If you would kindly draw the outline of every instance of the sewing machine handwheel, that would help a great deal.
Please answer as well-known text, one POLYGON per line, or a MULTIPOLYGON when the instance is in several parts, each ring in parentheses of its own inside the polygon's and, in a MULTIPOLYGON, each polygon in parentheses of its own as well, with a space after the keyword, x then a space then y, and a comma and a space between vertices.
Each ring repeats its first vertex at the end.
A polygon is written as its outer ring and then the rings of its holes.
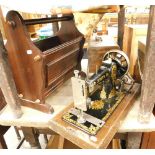
POLYGON ((128 72, 129 68, 129 60, 127 55, 122 51, 115 49, 113 50, 111 50, 106 53, 103 58, 103 61, 109 59, 107 58, 111 58, 113 62, 115 62, 117 65, 117 78, 121 78, 128 72))

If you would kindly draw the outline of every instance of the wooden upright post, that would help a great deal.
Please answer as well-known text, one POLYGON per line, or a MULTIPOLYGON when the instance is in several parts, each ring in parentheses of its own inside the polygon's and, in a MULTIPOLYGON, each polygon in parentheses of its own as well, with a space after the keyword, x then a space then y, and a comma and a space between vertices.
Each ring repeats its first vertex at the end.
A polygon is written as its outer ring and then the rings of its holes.
POLYGON ((13 115, 16 119, 17 118, 21 117, 22 113, 19 99, 17 95, 17 92, 13 78, 9 63, 8 61, 7 54, 3 41, 2 35, 0 31, 0 87, 3 93, 5 99, 7 103, 10 107, 13 113, 13 115))
POLYGON ((124 30, 125 16, 125 9, 123 5, 120 5, 120 10, 118 14, 118 44, 121 50, 123 49, 123 40, 124 30))
POLYGON ((149 122, 151 114, 152 114, 153 109, 155 102, 155 6, 151 6, 150 9, 149 23, 148 28, 147 37, 146 48, 146 52, 144 64, 144 66, 143 77, 142 82, 141 99, 139 115, 139 121, 143 123, 148 122, 149 122))

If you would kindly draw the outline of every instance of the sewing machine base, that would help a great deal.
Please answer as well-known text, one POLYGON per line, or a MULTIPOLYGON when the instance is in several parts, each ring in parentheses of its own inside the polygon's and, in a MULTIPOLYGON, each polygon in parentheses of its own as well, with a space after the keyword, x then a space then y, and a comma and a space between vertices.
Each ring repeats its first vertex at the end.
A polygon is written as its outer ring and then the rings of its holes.
POLYGON ((96 135, 98 131, 102 128, 106 121, 116 108, 125 96, 126 95, 125 93, 121 93, 121 94, 117 96, 111 100, 110 104, 107 103, 107 101, 103 101, 104 106, 102 108, 95 110, 97 109, 92 109, 92 106, 90 106, 86 112, 83 112, 83 117, 85 120, 85 122, 83 123, 79 123, 78 118, 80 111, 80 110, 76 108, 72 108, 66 113, 62 116, 62 119, 67 122, 89 134, 90 135, 96 135), (107 106, 110 105, 110 107, 107 106))

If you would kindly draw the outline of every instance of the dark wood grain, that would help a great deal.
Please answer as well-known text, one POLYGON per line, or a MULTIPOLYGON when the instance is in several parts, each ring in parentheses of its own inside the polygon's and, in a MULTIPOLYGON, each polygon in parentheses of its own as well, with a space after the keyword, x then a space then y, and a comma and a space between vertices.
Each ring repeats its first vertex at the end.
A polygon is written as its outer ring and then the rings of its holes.
POLYGON ((9 11, 6 17, 7 27, 7 37, 8 41, 6 47, 7 47, 9 59, 11 66, 18 93, 21 97, 22 103, 24 99, 28 100, 23 102, 25 106, 27 101, 27 105, 32 107, 34 107, 33 102, 35 103, 36 100, 40 101, 39 104, 44 104, 46 96, 48 95, 73 75, 73 69, 80 68, 80 64, 83 54, 83 50, 82 50, 84 42, 84 37, 77 29, 74 22, 74 18, 72 14, 66 15, 60 19, 57 17, 37 19, 24 20, 18 12, 14 11, 9 11), (55 36, 46 39, 33 42, 31 40, 26 25, 52 22, 53 18, 61 22, 61 29, 57 32, 55 36), (27 54, 27 50, 31 50, 33 54, 27 54))

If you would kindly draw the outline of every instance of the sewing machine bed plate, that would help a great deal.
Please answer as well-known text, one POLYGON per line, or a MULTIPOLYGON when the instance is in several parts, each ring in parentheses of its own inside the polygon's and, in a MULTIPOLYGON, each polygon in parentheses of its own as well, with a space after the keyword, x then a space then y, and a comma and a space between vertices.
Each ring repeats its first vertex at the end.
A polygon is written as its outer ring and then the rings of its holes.
POLYGON ((96 135, 97 133, 103 126, 109 117, 113 112, 125 96, 125 93, 121 93, 118 97, 116 101, 115 97, 112 102, 111 100, 111 107, 107 109, 105 104, 101 109, 92 109, 91 107, 85 112, 84 112, 83 116, 85 119, 86 120, 85 123, 79 123, 78 120, 78 114, 81 112, 78 109, 74 108, 69 109, 69 111, 65 113, 62 117, 63 120, 73 125, 82 130, 90 135, 96 135))

